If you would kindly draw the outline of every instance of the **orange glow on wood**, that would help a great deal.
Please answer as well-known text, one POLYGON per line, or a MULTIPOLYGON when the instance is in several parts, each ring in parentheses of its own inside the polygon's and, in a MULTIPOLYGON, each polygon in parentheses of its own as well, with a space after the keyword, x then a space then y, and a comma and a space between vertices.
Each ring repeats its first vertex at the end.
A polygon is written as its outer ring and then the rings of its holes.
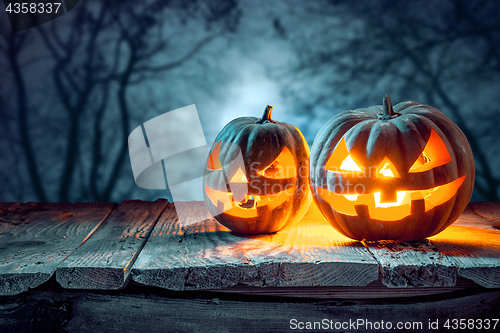
POLYGON ((333 228, 325 219, 316 205, 311 204, 304 216, 293 228, 286 228, 274 234, 268 235, 245 235, 244 237, 271 243, 271 249, 276 246, 288 248, 305 248, 312 247, 315 251, 311 251, 309 255, 320 253, 323 251, 331 252, 333 248, 340 246, 358 246, 359 243, 343 235, 333 228))

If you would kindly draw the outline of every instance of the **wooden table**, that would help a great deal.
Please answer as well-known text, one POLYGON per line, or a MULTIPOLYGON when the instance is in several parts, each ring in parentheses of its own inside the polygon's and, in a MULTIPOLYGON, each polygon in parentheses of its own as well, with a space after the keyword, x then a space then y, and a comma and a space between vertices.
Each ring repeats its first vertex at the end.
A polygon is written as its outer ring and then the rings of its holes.
MULTIPOLYGON (((331 228, 313 204, 298 226, 270 235, 246 236, 235 235, 212 219, 199 220, 205 206, 202 202, 175 203, 159 200, 154 202, 124 201, 118 205, 111 203, 0 203, 0 331, 131 331, 187 332, 228 331, 288 331, 316 321, 324 325, 360 320, 375 323, 420 322, 422 326, 413 329, 425 332, 437 319, 441 330, 447 319, 494 319, 500 317, 500 203, 472 203, 455 223, 439 235, 416 242, 361 242, 348 239, 331 228), (191 217, 192 221, 180 220, 177 215, 191 217)), ((358 331, 367 327, 351 326, 340 331, 358 331)))

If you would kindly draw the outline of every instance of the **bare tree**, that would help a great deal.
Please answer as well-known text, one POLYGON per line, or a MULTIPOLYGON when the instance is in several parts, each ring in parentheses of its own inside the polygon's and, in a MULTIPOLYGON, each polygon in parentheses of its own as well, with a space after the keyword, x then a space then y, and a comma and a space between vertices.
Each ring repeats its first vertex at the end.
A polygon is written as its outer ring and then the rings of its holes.
POLYGON ((496 172, 500 160, 487 157, 491 154, 480 142, 497 134, 473 131, 480 119, 496 112, 488 101, 499 94, 500 86, 496 83, 500 77, 500 25, 494 14, 500 12, 500 3, 486 0, 480 1, 447 0, 443 1, 319 1, 309 4, 302 17, 309 23, 321 25, 314 33, 300 31, 292 27, 285 27, 279 18, 279 35, 286 34, 297 53, 298 61, 290 76, 285 76, 284 82, 310 81, 314 83, 311 90, 303 85, 289 85, 285 90, 301 109, 313 114, 319 110, 331 109, 340 111, 342 106, 349 108, 367 106, 378 100, 387 92, 401 100, 411 99, 436 106, 451 117, 466 135, 472 148, 476 162, 476 199, 497 201, 499 197, 500 175, 496 172))
MULTIPOLYGON (((5 46, 1 48, 6 52, 7 63, 11 70, 13 82, 17 88, 17 96, 16 100, 17 106, 17 124, 16 128, 19 135, 19 143, 25 153, 26 165, 32 181, 34 191, 40 200, 45 201, 47 198, 37 167, 37 163, 34 150, 30 136, 28 125, 28 115, 29 111, 27 86, 22 71, 22 65, 19 59, 19 54, 26 44, 30 37, 28 34, 10 34, 5 40, 5 46)), ((6 109, 1 112, 7 114, 6 109)), ((7 131, 12 133, 12 130, 7 131)))
POLYGON ((15 88, 16 102, 10 103, 16 109, 16 115, 9 123, 16 123, 18 130, 17 136, 27 169, 28 182, 19 180, 18 186, 32 185, 38 200, 79 201, 83 200, 108 201, 112 199, 127 160, 128 151, 127 138, 130 132, 131 108, 130 88, 139 87, 168 71, 186 64, 202 51, 204 47, 217 37, 233 29, 238 17, 236 3, 231 0, 218 1, 216 6, 208 5, 201 1, 152 1, 138 3, 133 1, 85 1, 71 11, 73 16, 69 23, 56 20, 28 31, 3 34, 5 55, 15 88), (36 47, 43 49, 44 59, 43 65, 51 68, 46 79, 52 83, 50 87, 44 86, 42 90, 30 91, 27 83, 32 76, 20 60, 35 47, 25 42, 29 38, 37 40, 36 47), (59 121, 58 128, 51 128, 49 124, 36 124, 46 128, 45 138, 57 139, 60 151, 59 156, 37 148, 36 139, 28 117, 44 117, 37 115, 42 109, 51 111, 59 121), (172 53, 172 37, 168 30, 174 29, 191 42, 172 53), (48 94, 44 104, 34 107, 31 101, 34 96, 41 93, 48 94), (185 28, 193 19, 206 24, 197 31, 185 28))

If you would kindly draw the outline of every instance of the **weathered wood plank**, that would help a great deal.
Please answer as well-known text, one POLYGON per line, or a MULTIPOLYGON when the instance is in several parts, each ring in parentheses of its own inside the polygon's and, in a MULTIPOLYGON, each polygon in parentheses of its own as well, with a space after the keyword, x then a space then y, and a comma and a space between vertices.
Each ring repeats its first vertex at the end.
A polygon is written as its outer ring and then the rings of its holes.
POLYGON ((63 262, 59 266, 56 271, 56 279, 64 288, 91 289, 116 289, 123 288, 128 282, 130 275, 130 268, 144 244, 158 218, 168 202, 164 200, 158 200, 154 202, 132 201, 123 201, 109 216, 94 234, 63 262))
POLYGON ((422 296, 441 295, 445 296, 450 293, 454 293, 473 288, 482 288, 478 284, 466 278, 458 277, 456 285, 451 287, 442 287, 438 288, 434 287, 402 288, 389 288, 380 281, 375 281, 364 287, 331 286, 321 287, 273 287, 259 288, 241 285, 232 288, 205 290, 206 291, 230 294, 274 297, 278 297, 325 300, 340 299, 354 300, 361 299, 384 299, 417 297, 422 296))
MULTIPOLYGON (((169 205, 160 218, 147 243, 132 268, 132 279, 142 284, 177 290, 225 288, 240 285, 260 287, 269 286, 365 286, 378 279, 378 264, 360 242, 350 240, 339 234, 325 221, 313 204, 298 226, 270 235, 242 236, 233 233, 213 219, 209 219, 190 225, 178 219, 173 205, 169 205)), ((192 202, 176 208, 190 210, 190 214, 178 214, 196 216, 204 207, 203 202, 192 202)))
POLYGON ((367 248, 374 256, 380 265, 382 279, 382 283, 389 287, 450 287, 456 285, 457 275, 457 268, 435 247, 427 239, 412 242, 392 241, 383 241, 366 243, 367 248))
POLYGON ((498 230, 500 226, 500 218, 495 217, 495 212, 494 208, 498 208, 498 212, 500 215, 500 206, 490 205, 495 203, 487 203, 476 203, 470 204, 457 220, 452 224, 455 226, 460 226, 477 228, 481 228, 487 230, 498 230), (488 205, 481 205, 486 204, 488 205))
POLYGON ((480 228, 474 228, 452 225, 441 233, 430 238, 431 242, 438 248, 440 254, 445 255, 449 261, 458 268, 458 274, 463 277, 470 279, 482 286, 489 288, 500 288, 500 231, 495 229, 487 230, 480 228))
POLYGON ((494 229, 500 229, 500 202, 475 202, 469 205, 474 211, 476 213, 481 216, 490 220, 494 229))
MULTIPOLYGON (((0 298, 0 331, 5 332, 120 332, 259 332, 321 331, 356 332, 362 331, 391 332, 406 331, 423 332, 447 331, 444 326, 447 319, 473 319, 477 325, 484 322, 476 319, 489 319, 492 328, 491 319, 497 318, 500 311, 500 291, 496 290, 488 292, 466 291, 452 294, 445 297, 439 295, 421 298, 384 300, 342 300, 289 302, 279 299, 223 295, 219 294, 199 294, 188 298, 156 291, 144 293, 137 290, 132 291, 98 292, 75 290, 33 291, 20 295, 0 298), (306 329, 306 323, 323 322, 324 318, 329 326, 306 329), (399 322, 410 326, 396 329, 399 322), (434 330, 429 327, 430 322, 439 325, 434 330), (302 322, 303 329, 299 329, 298 322, 302 322)), ((498 331, 497 327, 486 331, 498 331)))
POLYGON ((58 264, 68 256, 88 237, 95 231, 115 206, 111 203, 5 203, 0 203, 0 295, 11 295, 18 294, 35 287, 47 281, 55 271, 58 264))
MULTIPOLYGON (((379 262, 382 275, 382 282, 389 287, 454 287, 457 276, 470 277, 471 274, 475 276, 474 281, 478 283, 477 279, 498 280, 498 262, 485 259, 476 260, 471 257, 480 257, 483 255, 477 252, 477 248, 469 248, 476 254, 465 254, 469 259, 458 264, 454 254, 449 257, 450 247, 437 246, 435 239, 450 241, 455 237, 448 232, 459 226, 466 226, 473 234, 478 235, 485 231, 494 231, 494 220, 492 220, 496 206, 489 203, 476 203, 468 206, 457 221, 443 233, 430 238, 432 242, 425 240, 413 242, 384 241, 366 243, 367 247, 379 262), (479 215, 474 207, 479 207, 488 218, 479 215), (472 269, 472 261, 479 266, 472 269)), ((493 282, 489 283, 484 282, 480 285, 494 287, 499 285, 493 282)), ((477 245, 481 246, 478 238, 477 245)), ((460 251, 467 251, 464 247, 460 251)), ((486 244, 483 239, 482 246, 486 244)))
MULTIPOLYGON (((498 203, 472 203, 453 226, 428 241, 407 243, 399 242, 379 242, 366 244, 368 251, 359 243, 343 237, 327 224, 313 205, 301 222, 293 228, 271 235, 245 236, 235 235, 212 219, 194 223, 190 221, 179 221, 173 205, 169 205, 162 215, 142 253, 138 255, 144 245, 148 235, 167 202, 147 203, 126 201, 96 230, 115 204, 39 204, 35 203, 23 204, 0 203, 0 295, 17 294, 45 282, 61 262, 56 274, 60 283, 67 288, 87 288, 114 289, 126 286, 134 259, 139 258, 132 268, 133 280, 143 284, 178 290, 227 288, 236 286, 282 288, 296 287, 343 286, 365 286, 376 280, 379 262, 383 284, 392 287, 404 287, 411 286, 452 288, 459 275, 487 288, 500 288, 500 231, 494 228, 498 220, 498 203), (94 235, 80 246, 94 231, 94 235), (78 250, 69 256, 79 246, 78 250)), ((195 221, 202 215, 203 203, 181 203, 180 208, 195 221)))

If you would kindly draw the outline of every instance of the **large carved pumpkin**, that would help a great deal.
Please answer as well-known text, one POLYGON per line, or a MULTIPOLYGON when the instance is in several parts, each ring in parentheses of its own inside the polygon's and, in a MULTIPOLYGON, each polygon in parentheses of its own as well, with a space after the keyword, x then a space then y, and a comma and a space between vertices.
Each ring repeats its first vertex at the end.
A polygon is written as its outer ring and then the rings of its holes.
POLYGON ((218 135, 210 151, 203 180, 205 202, 212 215, 222 224, 237 233, 272 233, 294 224, 303 216, 312 199, 308 181, 309 173, 309 146, 300 131, 292 125, 271 120, 272 107, 268 105, 261 119, 254 117, 243 117, 235 119, 226 125, 218 135), (243 163, 237 163, 238 155, 243 163))
POLYGON ((466 208, 473 191, 475 167, 471 149, 465 136, 455 124, 436 108, 414 102, 402 102, 393 107, 387 94, 383 106, 375 106, 368 108, 341 112, 330 119, 319 131, 311 149, 311 185, 314 198, 320 210, 333 227, 346 236, 359 240, 380 240, 387 239, 414 240, 435 235, 454 222, 466 208))

